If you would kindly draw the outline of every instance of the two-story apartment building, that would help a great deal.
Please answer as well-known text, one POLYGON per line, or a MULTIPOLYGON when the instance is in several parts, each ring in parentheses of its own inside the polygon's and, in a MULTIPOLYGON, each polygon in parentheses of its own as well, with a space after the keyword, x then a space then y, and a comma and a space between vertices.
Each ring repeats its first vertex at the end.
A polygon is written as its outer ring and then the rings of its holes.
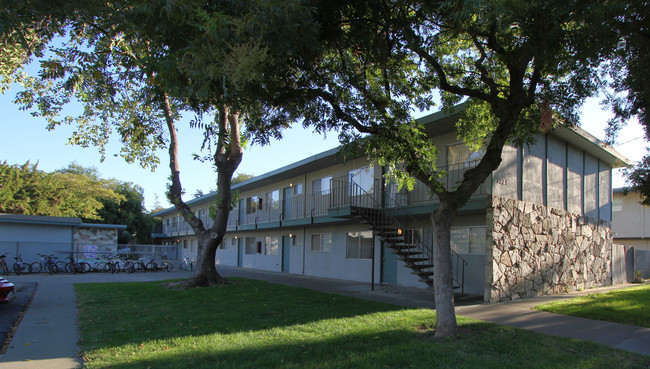
POLYGON ((613 194, 613 219, 612 226, 614 243, 624 245, 629 248, 633 248, 634 259, 633 257, 632 273, 640 272, 642 278, 650 278, 650 207, 641 203, 642 199, 640 193, 631 189, 621 188, 615 188, 613 194))
MULTIPOLYGON (((501 165, 476 192, 455 219, 452 230, 454 277, 459 292, 484 295, 489 302, 572 290, 610 283, 612 199, 612 168, 625 164, 628 160, 580 128, 558 127, 547 133, 540 133, 534 145, 522 148, 505 146, 501 165)), ((429 215, 439 202, 420 182, 410 192, 384 180, 384 168, 361 157, 345 161, 338 149, 332 149, 233 186, 239 196, 238 205, 230 214, 226 238, 217 252, 216 264, 334 278, 421 287, 431 286, 431 276, 435 269, 431 262, 432 234, 429 215)), ((450 189, 461 178, 464 171, 476 164, 482 153, 470 151, 457 137, 455 128, 460 112, 461 106, 454 111, 436 113, 419 119, 438 148, 438 167, 446 171, 445 184, 450 189)), ((171 208, 157 214, 163 221, 164 242, 178 244, 183 255, 195 256, 197 240, 175 209, 171 208)), ((199 217, 207 221, 215 193, 187 202, 199 217)))

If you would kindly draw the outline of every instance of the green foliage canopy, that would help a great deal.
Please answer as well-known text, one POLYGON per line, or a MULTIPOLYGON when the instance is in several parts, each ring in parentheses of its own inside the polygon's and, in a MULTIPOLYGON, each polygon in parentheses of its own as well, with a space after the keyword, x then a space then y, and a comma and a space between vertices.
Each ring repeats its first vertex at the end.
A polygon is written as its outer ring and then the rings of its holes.
POLYGON ((4 161, 0 166, 0 212, 18 214, 69 217, 78 217, 89 220, 101 220, 100 210, 106 202, 120 202, 125 198, 113 189, 110 182, 101 180, 87 176, 66 172, 45 173, 39 170, 36 164, 32 165, 28 162, 20 166, 8 164, 4 161))

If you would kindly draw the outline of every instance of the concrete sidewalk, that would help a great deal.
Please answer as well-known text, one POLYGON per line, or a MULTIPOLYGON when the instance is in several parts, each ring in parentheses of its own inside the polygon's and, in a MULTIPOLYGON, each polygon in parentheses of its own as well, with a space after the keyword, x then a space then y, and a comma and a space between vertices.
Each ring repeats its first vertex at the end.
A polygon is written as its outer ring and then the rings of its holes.
MULTIPOLYGON (((158 273, 65 275, 35 275, 11 276, 10 280, 15 283, 28 282, 39 282, 39 287, 5 354, 0 357, 0 369, 16 369, 29 368, 59 369, 76 368, 82 364, 77 343, 79 337, 76 326, 76 309, 73 283, 147 281, 189 277, 191 273, 176 271, 171 273, 158 273)), ((457 314, 462 316, 558 336, 598 342, 607 346, 650 356, 650 329, 533 311, 532 306, 552 300, 571 298, 581 294, 594 293, 631 286, 630 285, 595 289, 579 293, 495 304, 482 304, 477 298, 457 301, 457 314)), ((347 281, 221 266, 218 271, 226 277, 242 277, 307 288, 354 297, 411 307, 434 308, 432 291, 413 288, 379 285, 372 292, 369 283, 347 281)))
POLYGON ((77 313, 74 287, 75 283, 119 282, 136 281, 147 281, 189 277, 192 273, 177 271, 170 273, 165 272, 151 273, 117 274, 95 273, 79 275, 61 275, 33 274, 17 276, 13 275, 7 278, 14 284, 37 282, 39 285, 32 301, 24 315, 6 351, 0 358, 0 369, 64 369, 77 368, 82 365, 82 360, 79 356, 80 350, 78 345, 79 335, 77 329, 77 313))
POLYGON ((612 287, 598 288, 564 295, 533 298, 510 302, 457 307, 456 311, 457 315, 502 325, 510 326, 545 334, 599 343, 609 347, 615 348, 643 355, 650 356, 650 329, 641 327, 588 319, 533 310, 535 306, 549 302, 563 300, 589 294, 606 292, 611 290, 624 288, 638 285, 625 284, 612 287))
MULTIPOLYGON (((650 329, 646 328, 555 314, 532 310, 535 306, 552 301, 558 301, 595 293, 600 293, 628 287, 639 286, 638 284, 625 284, 591 289, 574 293, 519 300, 504 303, 484 304, 481 297, 472 297, 456 300, 457 315, 502 325, 506 325, 545 334, 595 342, 610 347, 632 352, 650 357, 650 329)), ((315 289, 327 292, 410 307, 427 308, 435 309, 433 291, 414 288, 381 285, 375 286, 375 291, 370 291, 370 283, 343 281, 305 276, 245 269, 221 267, 220 271, 223 275, 265 280, 276 283, 315 289)))

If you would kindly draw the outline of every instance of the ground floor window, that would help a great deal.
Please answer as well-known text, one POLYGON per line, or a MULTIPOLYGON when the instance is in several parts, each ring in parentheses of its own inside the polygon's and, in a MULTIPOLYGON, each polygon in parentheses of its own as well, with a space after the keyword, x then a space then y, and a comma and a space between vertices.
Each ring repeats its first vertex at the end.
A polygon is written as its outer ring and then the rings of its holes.
POLYGON ((422 229, 409 229, 405 231, 404 238, 406 244, 418 245, 422 243, 422 229))
POLYGON ((255 241, 255 237, 246 237, 245 240, 245 254, 254 254, 257 252, 256 247, 255 241))
POLYGON ((347 232, 346 254, 346 258, 353 259, 372 259, 372 254, 373 236, 371 231, 365 231, 363 232, 347 232))
POLYGON ((451 227, 451 246, 453 250, 460 254, 477 255, 484 255, 486 246, 486 227, 482 226, 477 227, 451 227))
POLYGON ((279 237, 277 236, 267 236, 265 239, 265 245, 264 254, 267 255, 278 255, 279 251, 279 237))
POLYGON ((312 234, 311 239, 311 252, 327 252, 331 251, 331 234, 312 234))

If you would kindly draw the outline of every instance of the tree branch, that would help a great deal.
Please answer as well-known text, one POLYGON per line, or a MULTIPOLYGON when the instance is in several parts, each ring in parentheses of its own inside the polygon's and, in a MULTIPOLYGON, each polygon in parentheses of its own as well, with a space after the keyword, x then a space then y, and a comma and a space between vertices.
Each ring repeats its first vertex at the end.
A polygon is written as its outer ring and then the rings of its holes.
POLYGON ((498 96, 498 86, 494 79, 490 76, 488 71, 483 64, 484 60, 488 58, 486 51, 482 43, 478 39, 474 34, 472 39, 475 45, 479 51, 481 55, 480 59, 476 60, 474 64, 480 73, 480 77, 483 82, 489 86, 490 90, 490 94, 493 96, 498 96))
POLYGON ((405 28, 404 30, 406 38, 406 46, 429 64, 433 69, 439 80, 439 88, 452 94, 465 96, 489 102, 493 102, 498 97, 487 94, 480 90, 467 88, 452 84, 448 80, 447 75, 444 69, 436 57, 427 52, 422 46, 424 43, 414 31, 409 28, 405 28))
POLYGON ((178 140, 168 95, 165 93, 161 93, 161 104, 166 121, 170 136, 169 156, 170 160, 171 184, 168 195, 170 201, 183 216, 186 221, 192 228, 197 235, 206 230, 203 223, 200 219, 196 217, 188 205, 182 199, 182 185, 180 179, 180 166, 178 160, 178 140))

